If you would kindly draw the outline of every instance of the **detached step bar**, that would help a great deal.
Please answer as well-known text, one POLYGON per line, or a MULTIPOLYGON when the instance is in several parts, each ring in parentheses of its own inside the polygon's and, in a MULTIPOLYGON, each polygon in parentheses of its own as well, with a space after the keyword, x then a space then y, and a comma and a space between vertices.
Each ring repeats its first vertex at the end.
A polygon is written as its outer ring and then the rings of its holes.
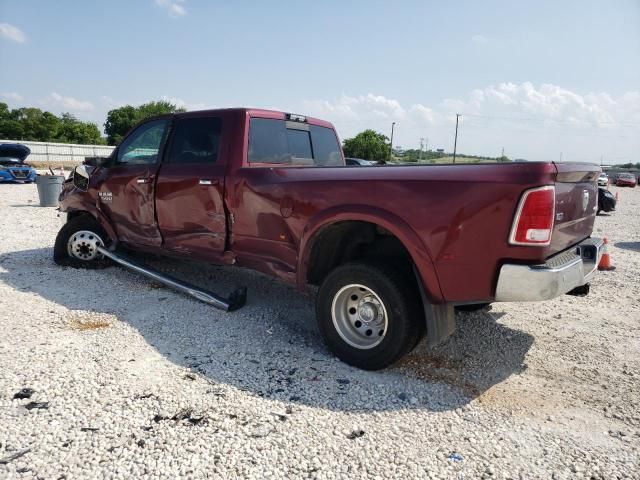
POLYGON ((101 254, 119 264, 135 272, 143 275, 163 284, 168 287, 191 296, 205 303, 227 312, 235 311, 245 305, 247 294, 247 287, 239 287, 226 298, 221 297, 212 292, 207 291, 185 282, 138 263, 120 254, 110 251, 98 245, 97 249, 101 254))

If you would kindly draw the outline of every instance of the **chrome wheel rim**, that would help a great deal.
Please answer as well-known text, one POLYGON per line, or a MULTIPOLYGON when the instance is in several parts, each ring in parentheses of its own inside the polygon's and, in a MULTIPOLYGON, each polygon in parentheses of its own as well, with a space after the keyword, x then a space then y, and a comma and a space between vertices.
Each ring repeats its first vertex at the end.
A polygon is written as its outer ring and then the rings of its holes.
POLYGON ((69 238, 67 245, 67 250, 70 257, 84 261, 90 261, 102 258, 102 254, 98 253, 97 246, 104 246, 104 242, 102 240, 96 233, 89 231, 78 231, 69 238))
POLYGON ((378 295, 370 288, 360 284, 350 284, 340 289, 334 296, 331 309, 333 323, 336 330, 342 339, 351 346, 360 349, 370 349, 375 347, 383 341, 387 332, 388 322, 388 317, 385 306, 378 295))

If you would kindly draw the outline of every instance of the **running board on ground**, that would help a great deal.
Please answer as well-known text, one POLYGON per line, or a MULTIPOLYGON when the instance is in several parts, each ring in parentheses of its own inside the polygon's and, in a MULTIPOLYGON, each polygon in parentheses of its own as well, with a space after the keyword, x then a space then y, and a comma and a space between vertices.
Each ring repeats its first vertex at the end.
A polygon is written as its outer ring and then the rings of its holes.
POLYGON ((98 245, 97 249, 101 254, 119 264, 176 290, 191 296, 203 302, 228 312, 236 310, 242 307, 246 303, 247 287, 240 287, 233 291, 227 299, 221 297, 211 292, 202 289, 155 270, 147 266, 143 266, 128 258, 114 252, 110 251, 98 245))

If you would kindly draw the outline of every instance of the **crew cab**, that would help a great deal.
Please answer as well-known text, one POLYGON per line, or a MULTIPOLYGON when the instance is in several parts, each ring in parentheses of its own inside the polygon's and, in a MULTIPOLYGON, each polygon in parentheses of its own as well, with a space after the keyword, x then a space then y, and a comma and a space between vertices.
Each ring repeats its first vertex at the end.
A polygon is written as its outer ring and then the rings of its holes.
POLYGON ((260 271, 316 294, 316 310, 319 329, 329 348, 343 361, 367 370, 389 366, 415 347, 425 333, 430 346, 445 340, 455 329, 454 307, 484 305, 491 302, 547 300, 566 293, 586 293, 602 252, 602 241, 591 237, 597 206, 597 179, 601 171, 597 165, 541 162, 413 166, 346 166, 337 134, 330 123, 314 118, 266 110, 238 108, 166 115, 145 120, 130 131, 108 159, 95 166, 81 166, 83 174, 65 182, 59 203, 67 218, 55 241, 54 261, 76 267, 101 267, 108 259, 100 252, 116 252, 123 248, 225 265, 236 265, 260 271))

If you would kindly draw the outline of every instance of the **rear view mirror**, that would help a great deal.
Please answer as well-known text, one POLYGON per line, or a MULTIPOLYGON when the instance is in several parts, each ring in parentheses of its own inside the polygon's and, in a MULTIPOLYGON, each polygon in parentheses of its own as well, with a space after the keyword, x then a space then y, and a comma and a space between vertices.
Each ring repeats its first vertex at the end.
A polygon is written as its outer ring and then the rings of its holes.
POLYGON ((73 177, 73 185, 80 190, 87 192, 89 186, 90 172, 93 168, 89 166, 81 165, 74 168, 73 177))

